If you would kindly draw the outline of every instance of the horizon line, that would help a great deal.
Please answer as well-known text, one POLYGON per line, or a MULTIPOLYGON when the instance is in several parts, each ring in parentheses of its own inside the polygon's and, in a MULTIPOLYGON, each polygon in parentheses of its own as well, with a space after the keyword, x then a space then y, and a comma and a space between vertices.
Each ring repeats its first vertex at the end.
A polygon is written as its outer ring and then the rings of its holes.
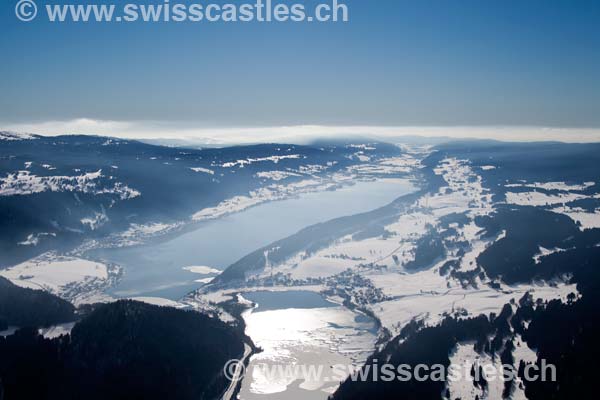
POLYGON ((507 125, 450 125, 446 126, 424 125, 391 126, 381 125, 323 125, 315 124, 280 126, 207 126, 189 121, 120 121, 81 118, 72 120, 9 124, 0 122, 0 131, 24 132, 44 136, 79 135, 89 135, 141 140, 164 140, 183 141, 200 144, 227 145, 271 142, 276 143, 307 143, 318 139, 358 137, 371 138, 419 137, 433 139, 482 139, 517 142, 542 142, 593 143, 600 142, 600 127, 571 127, 507 125))

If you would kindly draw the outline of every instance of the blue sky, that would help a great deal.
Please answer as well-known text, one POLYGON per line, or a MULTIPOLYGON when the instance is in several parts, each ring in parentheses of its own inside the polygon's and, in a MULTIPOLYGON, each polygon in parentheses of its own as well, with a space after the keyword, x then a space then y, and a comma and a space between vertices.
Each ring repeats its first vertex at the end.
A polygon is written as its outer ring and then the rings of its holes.
POLYGON ((0 93, 0 125, 30 124, 86 118, 93 121, 163 121, 199 127, 236 127, 309 125, 366 126, 513 126, 600 127, 600 1, 572 0, 412 0, 346 0, 350 10, 349 23, 254 23, 54 24, 38 20, 26 24, 17 20, 14 13, 15 0, 4 0, 0 5, 0 93))

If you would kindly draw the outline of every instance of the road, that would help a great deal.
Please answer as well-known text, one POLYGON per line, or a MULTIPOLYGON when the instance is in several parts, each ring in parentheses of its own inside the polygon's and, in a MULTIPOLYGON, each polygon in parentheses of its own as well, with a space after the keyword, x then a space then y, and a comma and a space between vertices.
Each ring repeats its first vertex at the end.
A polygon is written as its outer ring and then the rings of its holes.
POLYGON ((230 384, 228 388, 223 395, 222 400, 230 400, 232 399, 238 385, 241 384, 241 380, 243 379, 242 373, 245 369, 244 367, 246 360, 252 352, 252 348, 248 344, 244 343, 244 353, 237 367, 235 372, 235 376, 231 379, 230 384))

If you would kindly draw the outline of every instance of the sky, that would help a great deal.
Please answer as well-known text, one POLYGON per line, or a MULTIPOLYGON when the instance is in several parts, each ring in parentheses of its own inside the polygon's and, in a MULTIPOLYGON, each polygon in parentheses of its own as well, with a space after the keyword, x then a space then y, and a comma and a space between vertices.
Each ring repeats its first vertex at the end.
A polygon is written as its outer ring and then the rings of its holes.
MULTIPOLYGON (((444 133, 485 136, 534 134, 542 137, 549 133, 570 142, 584 137, 600 139, 600 2, 596 0, 346 0, 350 13, 350 22, 339 23, 52 23, 38 19, 28 23, 19 21, 14 15, 15 0, 3 0, 0 5, 0 129, 25 130, 46 134, 91 133, 146 137, 220 136, 224 135, 293 134, 295 126, 298 132, 378 131, 444 133)), ((37 0, 39 10, 47 3, 37 0)))

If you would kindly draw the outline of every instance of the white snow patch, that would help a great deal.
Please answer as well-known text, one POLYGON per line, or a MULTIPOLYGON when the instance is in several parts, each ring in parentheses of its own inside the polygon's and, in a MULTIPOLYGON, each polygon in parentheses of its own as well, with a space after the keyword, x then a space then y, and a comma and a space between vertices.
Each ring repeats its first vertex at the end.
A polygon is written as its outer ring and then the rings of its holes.
POLYGON ((214 171, 206 168, 198 167, 194 167, 196 168, 190 168, 191 170, 195 172, 208 174, 210 175, 214 175, 214 171))
POLYGON ((347 148, 351 148, 364 150, 371 151, 376 150, 376 147, 374 147, 368 144, 350 144, 345 147, 347 148))
POLYGON ((587 229, 600 228, 600 209, 596 209, 594 213, 587 212, 587 211, 581 208, 574 208, 563 206, 565 207, 560 207, 550 210, 553 212, 566 215, 574 221, 579 223, 582 231, 587 229))
POLYGON ((219 274, 223 271, 210 267, 206 266, 189 266, 187 267, 183 267, 184 270, 194 273, 199 274, 205 275, 214 274, 219 274))
POLYGON ((70 333, 74 326, 75 326, 76 322, 71 322, 67 323, 60 324, 46 328, 39 329, 39 334, 43 336, 44 338, 49 339, 53 339, 63 335, 71 334, 70 333))
POLYGON ((239 195, 223 201, 213 207, 204 208, 192 216, 192 221, 202 221, 216 219, 232 213, 239 212, 268 201, 274 201, 286 199, 300 194, 326 190, 337 187, 341 184, 319 179, 306 179, 286 185, 274 184, 252 191, 247 195, 239 195))
POLYGON ((56 253, 50 252, 12 267, 0 271, 0 275, 11 281, 14 285, 34 289, 42 289, 66 299, 76 304, 99 301, 108 297, 102 295, 102 290, 109 286, 112 282, 108 266, 97 262, 74 257, 56 255, 56 253))
POLYGON ((296 173, 285 171, 263 171, 265 172, 260 172, 255 175, 257 177, 263 179, 267 179, 275 181, 279 181, 292 177, 299 177, 303 175, 301 175, 296 173))
POLYGON ((566 251, 566 249, 562 249, 557 247, 552 249, 547 249, 541 246, 539 246, 539 252, 534 255, 533 258, 535 262, 535 264, 540 264, 541 262, 541 258, 545 257, 552 254, 566 251))
POLYGON ((121 235, 126 238, 137 237, 141 235, 150 235, 159 233, 169 229, 173 227, 173 225, 166 224, 162 223, 151 223, 146 225, 138 224, 131 224, 127 231, 123 232, 121 235))
POLYGON ((278 156, 276 155, 267 157, 257 158, 251 158, 238 160, 233 162, 229 162, 222 164, 222 167, 227 168, 236 167, 234 166, 238 165, 242 168, 246 165, 253 164, 253 163, 269 161, 277 164, 279 161, 287 159, 299 159, 301 155, 297 154, 293 155, 288 155, 278 156))
POLYGON ((129 299, 132 300, 149 304, 164 307, 179 308, 183 308, 188 307, 181 303, 171 300, 163 298, 155 297, 133 297, 129 299))
POLYGON ((478 354, 474 349, 474 342, 466 342, 457 344, 450 355, 450 364, 453 368, 457 378, 459 374, 460 379, 448 379, 447 386, 450 393, 450 399, 474 399, 478 396, 481 400, 482 398, 493 400, 502 399, 503 386, 502 375, 502 365, 499 357, 493 359, 487 354, 478 354), (481 367, 488 383, 487 391, 484 396, 483 391, 475 386, 470 373, 474 365, 476 369, 481 367), (492 373, 486 375, 488 371, 492 373))
POLYGON ((119 182, 115 182, 111 187, 101 187, 97 179, 102 178, 101 169, 95 172, 91 172, 76 176, 39 176, 33 175, 28 171, 19 171, 15 173, 9 174, 4 178, 0 178, 0 196, 29 195, 48 191, 53 192, 77 192, 97 194, 118 194, 122 200, 131 199, 141 195, 139 192, 119 182))
POLYGON ((26 133, 21 133, 5 131, 0 131, 0 140, 8 141, 12 141, 33 140, 38 138, 32 134, 26 133))
MULTIPOLYGON (((423 319, 427 325, 434 325, 442 321, 446 313, 451 313, 459 309, 464 309, 470 316, 477 316, 481 314, 499 313, 504 305, 509 303, 512 299, 517 300, 529 291, 535 299, 540 298, 544 300, 561 299, 565 302, 569 293, 578 293, 576 285, 567 284, 549 285, 545 284, 519 285, 507 287, 503 290, 496 290, 484 285, 477 289, 471 288, 465 289, 442 278, 432 269, 419 274, 409 275, 397 275, 396 280, 390 279, 384 291, 397 296, 392 300, 370 305, 371 310, 378 316, 384 326, 392 332, 397 334, 401 328, 415 318, 423 319)), ((380 285, 382 284, 375 276, 369 278, 380 285)))
POLYGON ((568 184, 564 182, 550 182, 542 183, 537 182, 533 183, 526 183, 508 184, 504 186, 510 188, 517 187, 537 188, 539 189, 550 190, 567 191, 565 192, 574 191, 581 191, 593 186, 597 183, 593 182, 585 182, 581 184, 568 184))
MULTIPOLYGON (((348 171, 353 173, 364 174, 380 175, 399 174, 410 173, 416 168, 420 166, 420 160, 408 154, 404 154, 404 155, 397 157, 382 159, 372 164, 352 166, 348 168, 348 171)), ((364 159, 366 160, 360 160, 365 162, 370 160, 364 159)))
POLYGON ((109 241, 112 246, 122 247, 138 245, 144 243, 144 240, 150 237, 166 233, 173 230, 182 225, 182 223, 167 224, 163 223, 156 223, 138 224, 132 223, 127 230, 119 234, 112 235, 109 241))
POLYGON ((24 241, 19 242, 16 244, 23 246, 37 246, 41 239, 49 236, 56 237, 56 233, 47 233, 41 232, 43 233, 33 233, 28 235, 26 240, 24 241))
POLYGON ((105 224, 109 219, 104 211, 100 212, 95 212, 93 216, 84 218, 80 220, 81 224, 88 227, 89 229, 93 231, 99 228, 105 224))
POLYGON ((531 192, 506 192, 506 203, 518 205, 541 206, 560 204, 564 204, 570 202, 586 198, 584 195, 572 193, 562 193, 555 195, 550 195, 540 192, 535 191, 531 192))

